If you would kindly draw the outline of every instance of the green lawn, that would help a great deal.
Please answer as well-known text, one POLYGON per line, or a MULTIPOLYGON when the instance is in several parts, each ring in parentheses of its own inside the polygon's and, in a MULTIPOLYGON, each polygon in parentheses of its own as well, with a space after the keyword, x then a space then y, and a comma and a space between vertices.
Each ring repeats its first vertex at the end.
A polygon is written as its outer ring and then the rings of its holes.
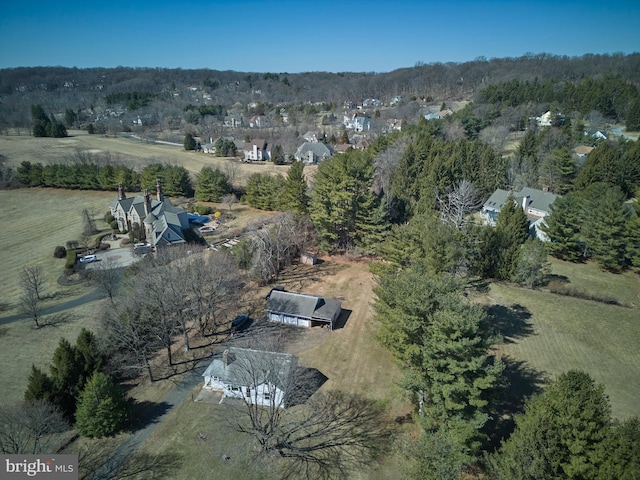
POLYGON ((527 318, 522 321, 530 331, 521 335, 514 333, 500 349, 515 360, 522 361, 545 377, 552 378, 569 369, 579 369, 588 372, 596 381, 604 384, 611 401, 614 416, 621 418, 640 414, 640 368, 640 311, 638 299, 640 280, 637 274, 614 275, 600 270, 593 264, 584 265, 553 261, 553 274, 567 276, 571 284, 586 291, 615 297, 622 303, 636 305, 631 308, 605 304, 502 284, 491 284, 489 295, 492 304, 508 307, 519 305, 527 318))

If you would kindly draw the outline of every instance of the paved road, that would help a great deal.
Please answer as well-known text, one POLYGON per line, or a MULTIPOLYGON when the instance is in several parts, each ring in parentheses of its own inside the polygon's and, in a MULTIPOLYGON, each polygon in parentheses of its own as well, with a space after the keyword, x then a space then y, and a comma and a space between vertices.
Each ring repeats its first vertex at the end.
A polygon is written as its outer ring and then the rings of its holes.
MULTIPOLYGON (((140 260, 141 256, 134 254, 131 247, 126 247, 122 248, 115 248, 104 251, 97 251, 96 254, 98 261, 82 265, 88 271, 98 268, 103 265, 113 266, 116 268, 121 268, 126 267, 140 260)), ((84 304, 104 298, 104 295, 98 288, 82 296, 41 310, 39 315, 43 316, 51 314, 57 314, 84 304)), ((31 317, 26 314, 17 314, 5 317, 0 317, 0 325, 5 325, 20 320, 28 319, 31 317)))
POLYGON ((166 416, 170 413, 171 409, 181 403, 188 395, 198 383, 202 382, 202 374, 208 365, 210 361, 205 359, 199 363, 197 367, 187 373, 183 379, 164 397, 160 404, 164 408, 164 412, 160 416, 155 416, 153 412, 146 418, 141 419, 141 423, 146 425, 145 427, 132 433, 129 437, 124 440, 116 450, 94 474, 91 480, 106 480, 117 478, 118 470, 124 465, 126 461, 151 434, 166 416))
MULTIPOLYGON (((45 316, 45 315, 61 313, 69 309, 91 302, 104 298, 104 294, 97 289, 92 290, 94 291, 89 292, 82 296, 54 306, 43 309, 40 312, 40 316, 45 316)), ((15 315, 0 318, 0 325, 8 324, 20 320, 32 318, 26 314, 17 314, 15 315)))

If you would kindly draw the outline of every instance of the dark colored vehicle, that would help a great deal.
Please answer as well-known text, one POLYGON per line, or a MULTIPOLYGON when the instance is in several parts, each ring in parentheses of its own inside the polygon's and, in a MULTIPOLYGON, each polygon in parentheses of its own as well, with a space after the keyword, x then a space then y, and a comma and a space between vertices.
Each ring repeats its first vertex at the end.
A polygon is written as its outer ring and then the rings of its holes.
POLYGON ((247 314, 241 314, 236 317, 232 322, 232 327, 231 325, 232 330, 239 330, 246 326, 250 319, 249 315, 247 314))
POLYGON ((270 298, 271 294, 271 292, 276 291, 286 291, 284 287, 282 286, 275 286, 275 287, 271 289, 269 293, 266 295, 265 299, 267 300, 270 298))

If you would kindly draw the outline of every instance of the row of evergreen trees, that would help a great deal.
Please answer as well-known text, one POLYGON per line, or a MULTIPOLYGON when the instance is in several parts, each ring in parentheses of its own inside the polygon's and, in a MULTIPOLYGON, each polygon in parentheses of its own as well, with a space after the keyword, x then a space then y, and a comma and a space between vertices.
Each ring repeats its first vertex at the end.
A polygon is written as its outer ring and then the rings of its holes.
POLYGON ((16 176, 19 183, 24 186, 31 187, 45 187, 92 190, 116 191, 121 182, 126 191, 140 191, 144 189, 155 190, 157 179, 161 180, 164 193, 169 196, 193 196, 194 190, 189 172, 183 167, 160 164, 152 164, 147 166, 139 173, 129 167, 122 165, 99 164, 88 161, 72 162, 61 164, 45 164, 23 161, 17 169, 16 176))
POLYGON ((66 418, 74 423, 79 434, 89 437, 99 437, 111 435, 125 427, 129 419, 131 406, 109 375, 101 371, 105 360, 98 348, 95 335, 83 327, 74 346, 63 337, 54 353, 48 375, 33 364, 24 397, 26 402, 47 401, 59 408, 66 418))

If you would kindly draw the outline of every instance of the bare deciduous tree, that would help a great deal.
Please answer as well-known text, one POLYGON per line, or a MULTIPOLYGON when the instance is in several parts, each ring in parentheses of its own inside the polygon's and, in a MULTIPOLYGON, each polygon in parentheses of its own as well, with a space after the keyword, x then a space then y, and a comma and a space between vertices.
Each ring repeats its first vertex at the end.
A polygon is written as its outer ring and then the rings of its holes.
POLYGON ((281 269, 290 264, 293 258, 298 255, 305 245, 307 232, 291 213, 282 213, 273 217, 268 224, 264 224, 261 228, 258 228, 249 235, 252 260, 251 270, 253 275, 265 283, 277 278, 281 269))
POLYGON ((390 211, 392 204, 391 179, 399 163, 406 148, 409 144, 411 140, 408 138, 402 138, 388 148, 376 155, 374 159, 375 177, 374 176, 375 186, 377 193, 383 192, 385 196, 387 210, 390 211))
POLYGON ((146 371, 152 381, 153 375, 150 359, 159 349, 165 349, 168 367, 174 365, 173 355, 176 339, 179 337, 186 352, 190 349, 194 330, 211 343, 220 341, 219 333, 227 333, 230 317, 236 309, 238 300, 242 293, 242 278, 232 257, 223 252, 195 251, 193 246, 178 246, 162 251, 157 258, 143 266, 132 284, 122 287, 128 289, 127 295, 118 295, 109 307, 102 322, 103 338, 110 349, 117 352, 123 368, 146 371))
POLYGON ((34 266, 24 266, 21 272, 21 284, 24 290, 32 292, 36 296, 38 300, 42 300, 45 282, 44 272, 41 266, 38 265, 34 266))
POLYGON ((467 222, 468 215, 477 210, 482 204, 476 189, 472 183, 466 180, 462 180, 456 185, 444 196, 438 195, 437 199, 440 206, 442 221, 452 224, 456 229, 460 230, 467 222))
POLYGON ((60 410, 51 403, 44 401, 33 402, 10 405, 0 405, 0 452, 7 454, 29 454, 50 453, 56 451, 60 446, 61 440, 60 435, 68 430, 69 426, 60 410))
POLYGON ((307 383, 308 376, 300 374, 301 368, 283 369, 286 354, 264 355, 264 348, 270 342, 259 342, 254 354, 231 360, 238 363, 233 367, 238 381, 247 391, 242 393, 241 400, 230 403, 222 414, 232 429, 253 436, 259 444, 261 456, 278 460, 282 478, 345 478, 352 469, 371 464, 376 458, 389 435, 389 429, 383 414, 372 401, 363 397, 335 391, 323 393, 310 391, 317 389, 317 385, 307 383), (258 405, 254 392, 266 386, 277 386, 285 391, 284 397, 269 391, 268 405, 258 405), (306 402, 296 403, 294 398, 304 398, 306 402))
POLYGON ((228 179, 230 185, 235 187, 239 177, 240 169, 239 165, 236 161, 232 160, 227 160, 224 164, 224 172, 228 179))
POLYGON ((222 203, 227 205, 230 213, 231 210, 233 205, 238 202, 237 196, 233 193, 230 193, 222 197, 221 201, 222 203))
POLYGON ((82 235, 86 237, 96 234, 98 231, 96 227, 95 221, 92 215, 85 207, 82 211, 82 235))
POLYGON ((21 295, 19 299, 19 305, 20 311, 24 314, 28 315, 35 323, 36 328, 40 328, 40 324, 39 322, 41 315, 41 301, 33 290, 25 289, 21 295))
POLYGON ((113 301, 122 277, 122 268, 118 262, 108 259, 95 264, 93 269, 89 273, 89 278, 90 282, 106 294, 110 301, 113 301))
POLYGON ((150 381, 154 381, 153 372, 151 366, 151 360, 157 347, 157 343, 150 321, 143 314, 143 308, 140 301, 133 295, 127 295, 121 297, 106 309, 101 319, 99 340, 103 345, 103 349, 109 352, 110 363, 118 371, 128 377, 137 375, 142 372, 146 371, 150 381))

